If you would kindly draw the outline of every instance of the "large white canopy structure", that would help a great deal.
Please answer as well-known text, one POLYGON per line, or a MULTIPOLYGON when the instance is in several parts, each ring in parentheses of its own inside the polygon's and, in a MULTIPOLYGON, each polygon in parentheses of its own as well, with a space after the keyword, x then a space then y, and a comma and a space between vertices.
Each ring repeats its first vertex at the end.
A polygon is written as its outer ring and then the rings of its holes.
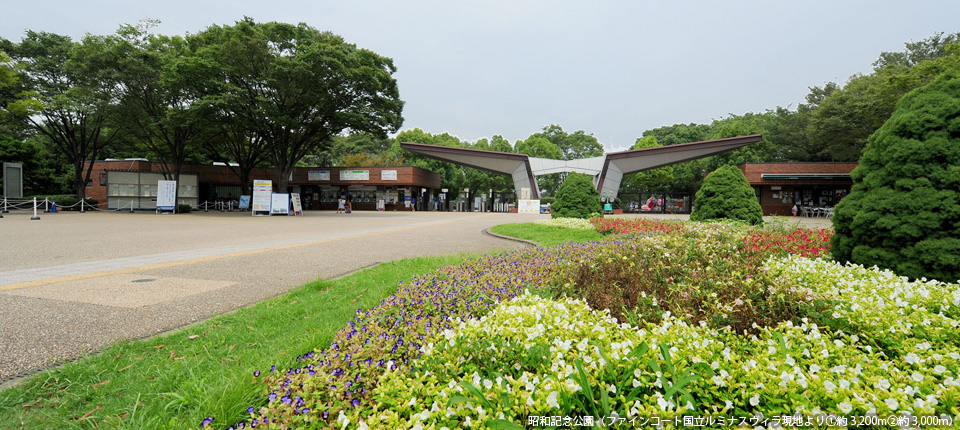
POLYGON ((523 188, 530 188, 532 198, 539 198, 539 189, 536 182, 536 176, 554 173, 572 172, 583 173, 591 175, 600 195, 616 198, 623 175, 714 155, 733 150, 761 141, 763 136, 757 134, 745 136, 610 153, 604 156, 571 160, 559 160, 530 157, 524 154, 519 154, 403 142, 400 147, 427 157, 473 167, 492 172, 511 175, 518 197, 523 188))

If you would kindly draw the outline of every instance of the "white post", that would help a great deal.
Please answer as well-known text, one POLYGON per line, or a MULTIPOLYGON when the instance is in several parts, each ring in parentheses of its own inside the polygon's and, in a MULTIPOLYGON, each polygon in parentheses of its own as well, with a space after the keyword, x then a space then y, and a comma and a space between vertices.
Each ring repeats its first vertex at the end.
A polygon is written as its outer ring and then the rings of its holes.
POLYGON ((36 197, 33 198, 34 208, 34 214, 31 220, 40 220, 40 218, 37 214, 37 204, 36 197))
POLYGON ((8 209, 7 208, 7 198, 4 198, 3 201, 3 208, 2 213, 9 213, 8 209))
POLYGON ((84 213, 84 199, 81 199, 80 204, 80 213, 84 213))
POLYGON ((44 213, 48 213, 50 212, 49 207, 49 201, 47 197, 46 196, 44 200, 45 208, 44 213))

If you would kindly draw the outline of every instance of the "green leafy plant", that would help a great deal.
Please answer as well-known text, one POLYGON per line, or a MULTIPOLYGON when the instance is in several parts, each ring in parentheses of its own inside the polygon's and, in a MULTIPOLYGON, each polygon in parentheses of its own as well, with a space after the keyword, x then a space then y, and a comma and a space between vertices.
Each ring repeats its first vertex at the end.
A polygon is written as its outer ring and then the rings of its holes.
POLYGON ((602 212, 602 207, 599 195, 589 175, 576 173, 570 173, 566 178, 557 193, 555 202, 552 206, 552 218, 581 218, 586 219, 591 217, 591 214, 602 212))
POLYGON ((854 183, 850 194, 837 205, 833 219, 835 234, 832 240, 832 254, 840 262, 847 261, 890 269, 901 275, 916 278, 926 277, 950 281, 960 280, 960 76, 944 76, 926 86, 913 91, 901 99, 895 112, 869 140, 858 167, 851 173, 854 183))
POLYGON ((699 221, 718 219, 727 219, 740 220, 754 225, 762 223, 762 209, 752 189, 741 170, 734 166, 728 165, 719 168, 705 178, 703 184, 696 194, 694 211, 690 215, 690 220, 699 221))

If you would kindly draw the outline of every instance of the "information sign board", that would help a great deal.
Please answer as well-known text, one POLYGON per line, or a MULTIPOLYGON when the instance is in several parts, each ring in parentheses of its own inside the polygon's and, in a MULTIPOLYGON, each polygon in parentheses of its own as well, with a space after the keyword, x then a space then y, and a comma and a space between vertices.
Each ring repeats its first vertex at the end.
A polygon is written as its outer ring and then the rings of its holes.
POLYGON ((302 206, 300 197, 300 193, 291 193, 291 199, 293 207, 293 215, 296 216, 303 215, 302 210, 302 206))
POLYGON ((238 209, 242 210, 246 210, 250 208, 250 200, 251 196, 247 195, 243 195, 239 197, 238 209))
POLYGON ((527 213, 540 214, 540 200, 528 200, 519 200, 518 207, 518 213, 527 213))
POLYGON ((365 181, 369 180, 369 170, 340 170, 340 181, 365 181))
POLYGON ((272 196, 270 211, 270 215, 289 215, 289 209, 290 195, 287 193, 273 193, 272 196))
POLYGON ((395 181, 397 180, 397 170, 381 170, 381 180, 386 181, 388 180, 395 181))
POLYGON ((171 211, 175 210, 176 202, 176 198, 177 182, 169 180, 159 180, 157 187, 157 205, 156 207, 157 211, 171 211))
POLYGON ((330 181, 330 170, 322 170, 320 171, 308 171, 308 181, 330 181))
POLYGON ((255 179, 253 187, 252 204, 252 212, 270 212, 272 188, 272 180, 263 180, 255 179))

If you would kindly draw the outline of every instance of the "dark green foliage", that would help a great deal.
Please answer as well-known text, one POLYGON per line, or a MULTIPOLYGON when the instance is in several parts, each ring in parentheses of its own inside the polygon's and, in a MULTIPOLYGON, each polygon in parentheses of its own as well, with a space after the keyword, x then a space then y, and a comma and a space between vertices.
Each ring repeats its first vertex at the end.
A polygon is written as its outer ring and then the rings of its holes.
POLYGON ((743 173, 737 167, 728 165, 719 168, 705 178, 703 184, 696 194, 695 209, 690 216, 690 220, 699 221, 717 219, 729 219, 745 221, 751 224, 758 224, 762 222, 762 210, 753 189, 747 181, 743 173))
POLYGON ((552 206, 552 218, 589 218, 592 213, 601 213, 602 207, 599 195, 589 175, 576 173, 570 173, 563 182, 556 194, 555 202, 552 206))
POLYGON ((192 206, 188 204, 179 204, 177 207, 177 212, 180 213, 190 213, 192 210, 192 206))
POLYGON ((960 77, 952 75, 943 77, 904 96, 898 104, 895 112, 870 139, 858 166, 852 173, 854 184, 850 194, 837 205, 833 222, 836 233, 831 240, 831 253, 837 260, 890 269, 903 276, 914 278, 925 277, 954 282, 960 278, 960 161, 960 77))

